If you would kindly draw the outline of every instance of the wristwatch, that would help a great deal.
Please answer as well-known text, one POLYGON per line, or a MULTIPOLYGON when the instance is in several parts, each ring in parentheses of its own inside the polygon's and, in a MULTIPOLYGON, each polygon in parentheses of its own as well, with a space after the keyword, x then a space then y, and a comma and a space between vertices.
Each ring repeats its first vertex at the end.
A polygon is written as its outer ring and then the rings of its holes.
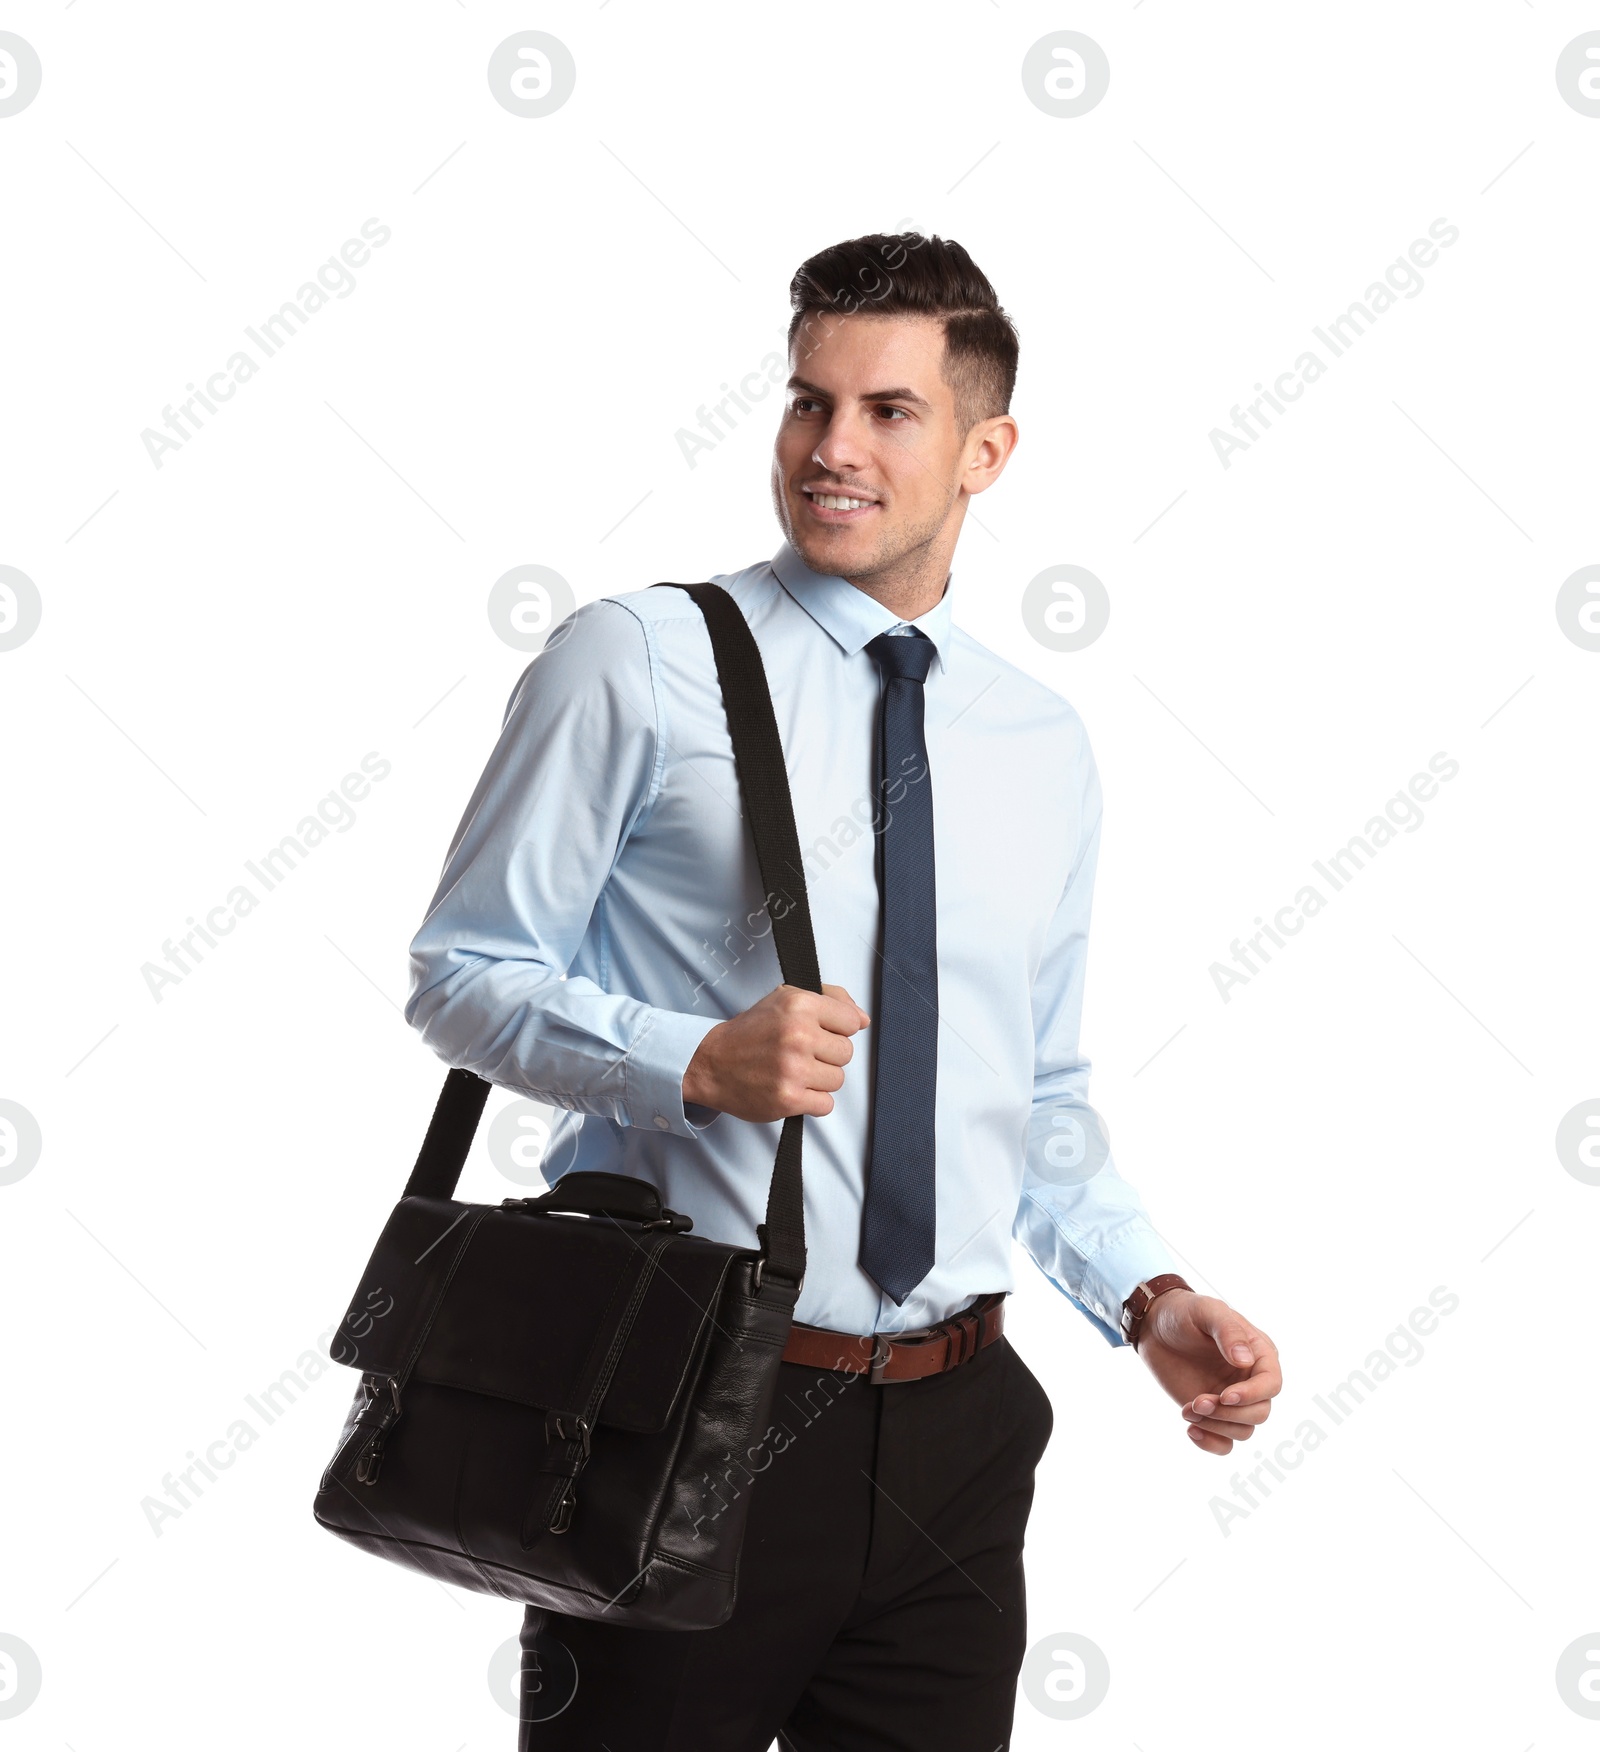
POLYGON ((1128 1343, 1136 1349, 1145 1317, 1152 1302, 1161 1294, 1172 1289, 1193 1290, 1179 1274, 1166 1273, 1140 1282, 1124 1302, 1120 1320, 1121 1331, 1128 1343))

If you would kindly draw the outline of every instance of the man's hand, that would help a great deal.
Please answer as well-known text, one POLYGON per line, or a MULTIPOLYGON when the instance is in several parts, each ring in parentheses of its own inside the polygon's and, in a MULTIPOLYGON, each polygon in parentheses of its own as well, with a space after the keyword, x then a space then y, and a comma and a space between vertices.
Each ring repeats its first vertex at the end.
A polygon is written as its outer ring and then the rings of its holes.
POLYGON ((870 1018, 839 985, 825 985, 820 995, 782 984, 745 1012, 712 1028, 703 1038, 683 1079, 683 1098, 750 1121, 767 1122, 798 1114, 822 1117, 833 1111, 832 1092, 843 1086, 844 1068, 854 1053, 850 1037, 869 1024, 870 1018))
POLYGON ((1173 1288, 1158 1296, 1148 1307, 1137 1350, 1167 1393, 1180 1404, 1194 1444, 1210 1454, 1227 1455, 1235 1442, 1250 1438, 1269 1415, 1271 1399, 1281 1390, 1282 1379, 1276 1347, 1269 1337, 1219 1299, 1173 1288))

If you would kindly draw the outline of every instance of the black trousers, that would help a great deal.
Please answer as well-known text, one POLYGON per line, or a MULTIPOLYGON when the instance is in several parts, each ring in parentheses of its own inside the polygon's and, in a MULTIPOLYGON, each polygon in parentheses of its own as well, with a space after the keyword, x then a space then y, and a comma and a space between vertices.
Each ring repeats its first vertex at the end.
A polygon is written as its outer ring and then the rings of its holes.
POLYGON ((1009 1744, 1018 1672, 1027 1646, 1022 1549, 1036 1470, 1053 1426, 1049 1397, 1003 1337, 956 1370, 918 1382, 873 1386, 866 1378, 783 1363, 771 1421, 777 1427, 764 1468, 720 1487, 752 1492, 734 1614, 720 1627, 697 1631, 641 1631, 525 1609, 522 1752, 768 1752, 775 1738, 787 1752, 993 1752, 1009 1744))

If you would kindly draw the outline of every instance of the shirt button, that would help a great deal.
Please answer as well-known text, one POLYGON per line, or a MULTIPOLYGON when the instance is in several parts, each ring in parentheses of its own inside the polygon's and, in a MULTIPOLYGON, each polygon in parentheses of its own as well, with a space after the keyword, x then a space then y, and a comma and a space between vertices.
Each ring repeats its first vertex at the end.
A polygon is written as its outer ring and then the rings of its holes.
POLYGON ((656 1128, 662 1130, 670 1130, 670 1122, 665 1115, 657 1114, 654 1118, 653 1123, 656 1128))

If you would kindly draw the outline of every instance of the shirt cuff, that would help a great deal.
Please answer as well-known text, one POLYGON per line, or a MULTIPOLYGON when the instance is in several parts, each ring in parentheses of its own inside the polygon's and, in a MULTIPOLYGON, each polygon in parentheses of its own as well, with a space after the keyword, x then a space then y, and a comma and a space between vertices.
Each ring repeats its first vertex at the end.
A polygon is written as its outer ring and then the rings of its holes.
POLYGON ((1113 1346, 1126 1346, 1120 1327, 1123 1304, 1138 1284, 1160 1274, 1176 1272, 1178 1268, 1153 1228, 1143 1222, 1126 1225, 1086 1263, 1082 1281, 1083 1299, 1066 1292, 1068 1299, 1096 1325, 1113 1346))
POLYGON ((667 1010, 654 1010, 625 1059, 624 1107, 627 1125, 692 1138, 718 1117, 718 1110, 683 1100, 683 1077, 702 1040, 718 1020, 667 1010))

